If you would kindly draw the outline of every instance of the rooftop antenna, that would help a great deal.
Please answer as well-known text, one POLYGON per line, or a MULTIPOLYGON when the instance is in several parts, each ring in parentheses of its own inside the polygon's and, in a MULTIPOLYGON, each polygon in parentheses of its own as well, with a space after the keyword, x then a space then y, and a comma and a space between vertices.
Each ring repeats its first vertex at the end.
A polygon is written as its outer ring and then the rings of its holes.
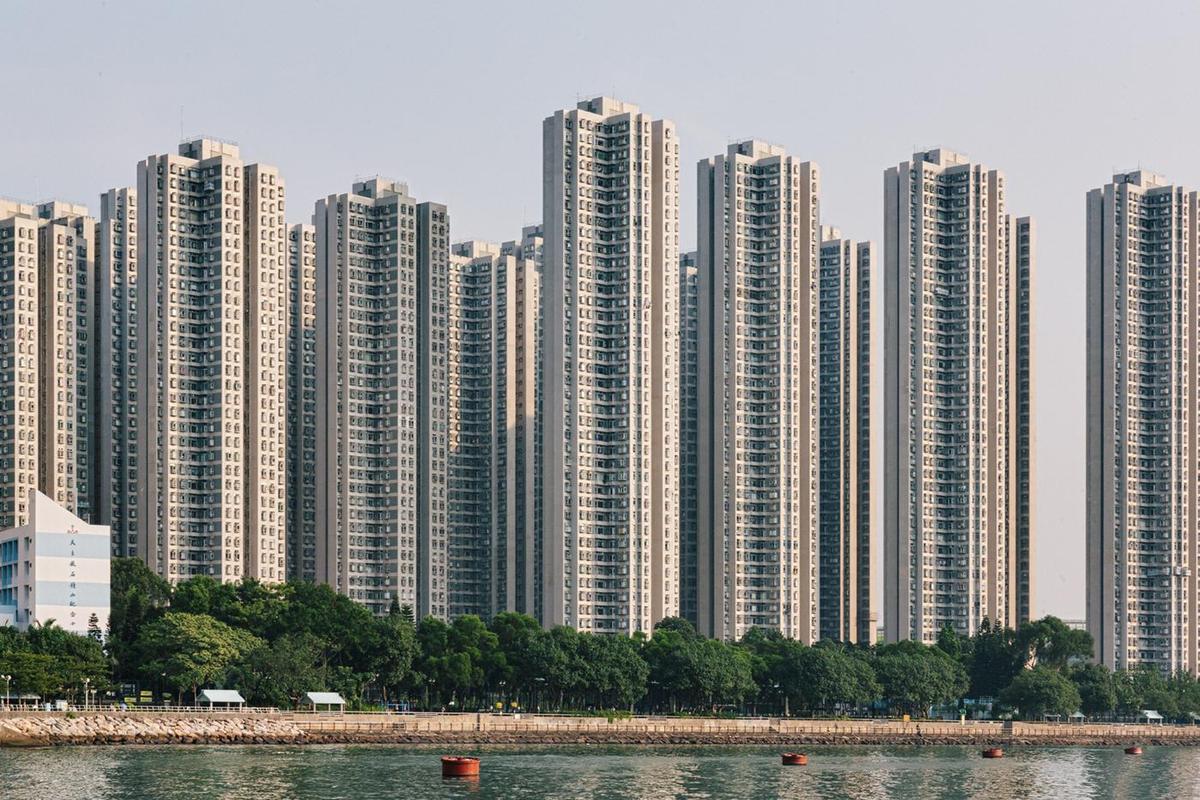
POLYGON ((184 106, 181 104, 179 108, 180 134, 180 141, 183 141, 186 137, 185 133, 184 118, 184 106))

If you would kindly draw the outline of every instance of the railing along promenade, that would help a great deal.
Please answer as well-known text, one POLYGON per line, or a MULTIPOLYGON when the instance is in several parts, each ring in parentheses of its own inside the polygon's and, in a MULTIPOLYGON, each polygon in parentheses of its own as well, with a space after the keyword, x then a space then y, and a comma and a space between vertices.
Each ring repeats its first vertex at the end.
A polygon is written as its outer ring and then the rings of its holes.
POLYGON ((1127 737, 1134 739, 1171 739, 1200 740, 1200 726, 1104 722, 1086 723, 1041 723, 974 720, 960 721, 877 718, 872 719, 759 717, 717 718, 652 716, 607 717, 539 714, 443 713, 388 714, 364 713, 338 715, 321 712, 282 712, 285 719, 300 727, 312 730, 369 733, 399 732, 414 733, 477 733, 574 735, 623 733, 653 737, 673 736, 769 738, 790 735, 871 740, 886 738, 918 741, 922 739, 1041 739, 1052 740, 1127 737))

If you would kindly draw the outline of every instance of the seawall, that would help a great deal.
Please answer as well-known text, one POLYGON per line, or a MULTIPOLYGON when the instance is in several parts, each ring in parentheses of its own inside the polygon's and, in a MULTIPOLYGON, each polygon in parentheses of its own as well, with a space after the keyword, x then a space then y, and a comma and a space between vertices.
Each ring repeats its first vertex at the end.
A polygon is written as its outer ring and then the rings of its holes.
POLYGON ((968 745, 1035 746, 1200 745, 1200 726, 1097 724, 1065 724, 875 720, 804 720, 775 718, 717 719, 642 717, 609 720, 595 717, 471 714, 423 714, 409 715, 265 712, 255 713, 190 712, 12 712, 0 713, 0 746, 216 744, 290 744, 368 743, 485 745, 490 744, 768 745, 968 745))

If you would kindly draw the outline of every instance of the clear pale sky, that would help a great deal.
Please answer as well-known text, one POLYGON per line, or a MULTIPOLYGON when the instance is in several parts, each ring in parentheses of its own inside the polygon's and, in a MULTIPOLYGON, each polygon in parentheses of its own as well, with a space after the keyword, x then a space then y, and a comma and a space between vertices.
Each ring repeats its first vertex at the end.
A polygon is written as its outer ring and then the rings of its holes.
MULTIPOLYGON (((1200 186, 1200 111, 1193 86, 1200 71, 1200 4, 1138 2, 670 3, 650 2, 539 3, 171 2, 6 2, 0 10, 0 194, 27 200, 58 198, 87 203, 97 214, 100 191, 135 182, 138 159, 174 149, 181 138, 204 134, 239 142, 244 159, 278 165, 288 185, 289 220, 306 222, 317 197, 349 189, 352 179, 377 173, 408 180, 415 197, 449 203, 453 238, 510 239, 541 216, 541 119, 596 94, 612 94, 677 123, 685 166, 724 150, 732 140, 758 136, 819 163, 823 171, 822 219, 853 238, 881 240, 883 170, 927 146, 949 146, 1007 174, 1010 211, 1035 216, 1040 231, 1035 289, 1037 472, 1035 614, 1084 616, 1084 194, 1120 169, 1142 165, 1185 185, 1200 186)), ((683 170, 683 249, 694 248, 695 169, 683 170)))

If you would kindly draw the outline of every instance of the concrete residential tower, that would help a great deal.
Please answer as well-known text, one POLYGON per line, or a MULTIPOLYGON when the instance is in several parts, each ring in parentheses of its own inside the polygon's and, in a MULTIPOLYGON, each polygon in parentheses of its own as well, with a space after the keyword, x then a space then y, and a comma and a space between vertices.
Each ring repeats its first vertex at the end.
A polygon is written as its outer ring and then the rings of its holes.
POLYGON ((29 496, 39 488, 38 455, 39 400, 38 395, 39 322, 38 317, 38 230, 39 224, 32 206, 5 201, 0 203, 0 352, 5 366, 0 374, 0 497, 0 529, 24 525, 29 519, 29 496))
POLYGON ((544 433, 544 624, 566 624, 583 631, 625 633, 650 630, 659 619, 679 613, 678 543, 678 225, 679 169, 678 140, 673 122, 653 119, 631 104, 600 96, 544 120, 544 433))
POLYGON ((287 264, 283 182, 274 167, 243 163, 238 146, 207 138, 181 143, 178 154, 152 155, 138 165, 136 328, 138 443, 137 551, 153 570, 173 582, 200 574, 231 582, 248 576, 272 583, 285 579, 285 392, 287 264))
POLYGON ((40 349, 39 378, 39 484, 43 492, 85 521, 94 520, 96 506, 94 461, 97 444, 94 438, 99 420, 95 416, 96 383, 94 338, 96 265, 95 260, 96 221, 84 206, 54 201, 37 205, 39 228, 39 301, 38 306, 40 349))
POLYGON ((515 383, 516 407, 513 470, 517 483, 510 496, 516 497, 515 528, 517 533, 512 547, 515 566, 511 584, 509 609, 542 619, 544 614, 543 593, 544 588, 542 428, 543 391, 543 276, 544 238, 542 225, 523 226, 521 238, 500 244, 500 254, 517 258, 516 298, 510 298, 507 314, 516 333, 515 349, 509 348, 511 364, 509 381, 515 383))
POLYGON ((138 482, 137 455, 139 424, 137 408, 137 209, 136 190, 127 187, 112 189, 101 196, 100 219, 97 229, 97 301, 96 366, 99 376, 96 404, 98 413, 96 466, 98 519, 110 525, 114 556, 132 557, 138 554, 138 482))
POLYGON ((317 426, 316 431, 316 578, 379 613, 386 612, 394 598, 421 616, 447 617, 447 368, 449 221, 445 205, 415 202, 404 183, 376 178, 354 184, 352 191, 318 200, 314 216, 317 248, 316 279, 317 426))
POLYGON ((1200 516, 1200 374, 1200 194, 1142 170, 1115 175, 1110 183, 1087 194, 1087 626, 1095 641, 1097 660, 1115 670, 1151 665, 1167 673, 1198 670, 1197 593, 1200 516))
POLYGON ((287 227, 288 276, 287 381, 287 516, 288 522, 287 565, 288 579, 316 581, 316 428, 317 408, 316 303, 316 231, 313 225, 297 224, 287 227))
POLYGON ((815 165, 788 155, 782 148, 752 140, 731 145, 726 153, 698 163, 698 481, 697 616, 702 634, 737 640, 753 627, 771 628, 810 644, 818 638, 818 321, 819 171, 815 165))
POLYGON ((937 149, 919 153, 885 174, 885 565, 883 605, 887 640, 913 639, 931 644, 946 625, 961 634, 973 634, 984 619, 1014 628, 1028 612, 1032 537, 1028 525, 1032 486, 1022 480, 1019 454, 1029 452, 1031 429, 1020 418, 1028 409, 1030 345, 1021 331, 1030 309, 1029 277, 1033 266, 1032 222, 1007 215, 1004 176, 949 150, 937 149))
POLYGON ((95 455, 95 375, 91 328, 94 324, 95 222, 85 207, 55 201, 36 205, 0 200, 0 513, 0 526, 16 527, 29 521, 31 491, 36 489, 87 521, 94 517, 96 501, 93 462, 95 455))
POLYGON ((679 421, 680 431, 680 616, 698 627, 699 621, 697 614, 698 571, 697 556, 698 547, 699 465, 698 415, 699 273, 697 263, 697 252, 681 254, 679 270, 680 334, 680 357, 679 421))
POLYGON ((873 494, 881 486, 882 434, 878 410, 881 406, 882 369, 876 356, 878 291, 873 282, 875 247, 870 243, 843 239, 836 228, 822 227, 819 288, 820 387, 819 391, 820 513, 819 530, 819 638, 870 644, 875 641, 876 620, 873 615, 873 581, 875 545, 879 529, 873 494))
POLYGON ((540 275, 533 260, 503 253, 500 245, 472 241, 453 245, 450 270, 449 379, 448 489, 449 591, 450 615, 475 614, 487 619, 499 611, 518 610, 533 614, 534 553, 538 552, 534 489, 537 473, 535 452, 537 335, 540 275))

